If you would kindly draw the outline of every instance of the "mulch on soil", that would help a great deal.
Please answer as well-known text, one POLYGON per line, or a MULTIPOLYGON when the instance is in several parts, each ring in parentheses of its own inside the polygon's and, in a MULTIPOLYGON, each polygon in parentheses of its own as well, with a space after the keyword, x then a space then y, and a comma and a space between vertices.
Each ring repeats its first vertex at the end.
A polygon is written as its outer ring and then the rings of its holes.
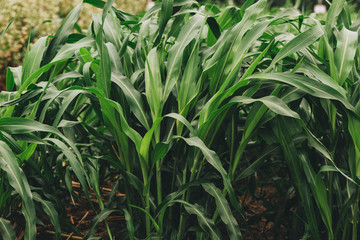
POLYGON ((1 76, 0 77, 0 91, 6 90, 6 86, 5 77, 1 76))
MULTIPOLYGON (((98 214, 100 211, 98 203, 94 192, 90 189, 90 199, 94 207, 99 209, 94 209, 84 195, 79 193, 80 189, 80 184, 76 182, 72 182, 74 190, 79 190, 79 191, 73 191, 80 196, 78 199, 74 198, 74 203, 68 195, 64 197, 64 202, 68 222, 74 227, 80 231, 80 234, 75 232, 70 229, 62 229, 61 238, 65 240, 79 239, 83 239, 82 236, 86 234, 90 229, 92 221, 98 214)), ((38 234, 37 239, 53 239, 55 233, 54 229, 50 223, 45 223, 45 225, 38 225, 38 234)), ((107 222, 111 230, 114 226, 118 229, 122 227, 126 228, 125 218, 116 212, 107 217, 107 222)), ((104 239, 108 239, 108 233, 104 221, 100 223, 94 236, 104 239)), ((106 202, 111 189, 111 185, 107 183, 107 187, 102 188, 103 195, 102 198, 106 208, 106 202)), ((14 226, 15 227, 17 234, 16 240, 22 240, 24 233, 24 227, 16 226, 16 222, 14 226)), ((117 197, 125 197, 125 194, 117 193, 117 197)), ((119 239, 120 235, 114 234, 113 239, 119 239)))
POLYGON ((274 186, 272 184, 256 188, 254 196, 250 194, 240 196, 241 202, 246 214, 246 219, 249 223, 249 231, 245 231, 243 234, 244 239, 251 240, 251 239, 262 240, 272 240, 277 239, 281 240, 286 239, 290 239, 289 222, 284 219, 277 219, 273 217, 274 213, 268 213, 269 210, 264 205, 280 206, 282 199, 274 186), (277 224, 274 222, 277 221, 277 224))
MULTIPOLYGON (((249 221, 248 230, 243 232, 244 239, 249 240, 255 239, 260 240, 289 239, 290 234, 288 224, 285 220, 280 220, 280 224, 276 225, 273 219, 268 219, 266 216, 267 209, 264 205, 264 201, 275 206, 280 204, 281 198, 277 192, 275 187, 271 185, 267 185, 256 188, 254 196, 250 194, 238 196, 245 211, 247 221, 249 221)), ((80 234, 70 230, 62 229, 61 239, 67 240, 76 239, 80 239, 90 230, 91 222, 100 211, 98 208, 95 212, 84 195, 78 199, 74 199, 75 205, 69 197, 64 198, 66 205, 65 209, 69 223, 80 231, 80 234)), ((111 230, 113 227, 126 229, 126 225, 124 217, 115 213, 106 218, 111 230)), ((53 239, 55 233, 51 224, 46 224, 43 226, 38 226, 38 234, 37 239, 53 239)), ((108 239, 108 234, 104 222, 101 222, 94 236, 100 237, 103 239, 108 239)), ((18 237, 16 240, 22 239, 25 230, 18 228, 20 226, 16 227, 18 237)), ((104 202, 106 202, 107 194, 112 189, 110 184, 107 188, 103 188, 104 196, 104 202)), ((91 200, 94 206, 99 206, 95 196, 95 195, 91 190, 91 200)), ((74 189, 80 190, 80 187, 79 183, 73 182, 74 189)), ((118 193, 118 197, 125 197, 124 194, 118 193)), ((121 237, 116 235, 115 234, 114 239, 118 239, 121 237)))

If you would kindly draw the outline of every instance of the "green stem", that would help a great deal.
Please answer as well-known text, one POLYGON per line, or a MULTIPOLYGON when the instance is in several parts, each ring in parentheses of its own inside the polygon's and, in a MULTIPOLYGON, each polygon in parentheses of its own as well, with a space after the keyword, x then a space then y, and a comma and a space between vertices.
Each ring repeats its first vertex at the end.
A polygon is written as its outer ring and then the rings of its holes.
MULTIPOLYGON (((146 214, 145 213, 146 229, 146 236, 148 237, 150 235, 151 231, 151 227, 150 223, 151 224, 149 216, 146 214)), ((149 214, 150 212, 150 196, 149 191, 150 193, 149 189, 145 196, 145 209, 149 214)))
MULTIPOLYGON (((185 225, 185 216, 183 210, 180 211, 180 216, 179 231, 177 235, 177 240, 181 240, 183 231, 184 231, 185 225)), ((187 164, 185 164, 185 166, 183 174, 183 180, 182 184, 184 184, 186 183, 187 175, 187 164)), ((182 197, 182 200, 186 199, 185 198, 185 193, 182 197)))
MULTIPOLYGON (((150 185, 144 195, 145 203, 145 209, 149 214, 150 212, 150 185)), ((150 223, 150 219, 148 215, 146 213, 145 215, 146 229, 146 233, 148 237, 150 234, 151 228, 150 223)), ((148 178, 147 171, 144 166, 142 166, 142 170, 144 186, 145 188, 148 184, 148 178)))
POLYGON ((157 190, 157 202, 159 206, 162 202, 162 189, 161 172, 161 166, 160 161, 157 161, 156 164, 156 174, 157 190))
MULTIPOLYGON (((156 164, 156 174, 157 192, 157 202, 159 206, 162 202, 162 192, 161 169, 161 161, 157 161, 156 164)), ((156 145, 156 144, 160 142, 160 127, 156 127, 154 135, 155 135, 155 143, 154 148, 156 145)))
MULTIPOLYGON (((171 185, 170 192, 174 192, 176 177, 176 170, 178 159, 179 158, 175 157, 174 162, 172 174, 172 180, 171 185)), ((170 208, 169 213, 169 219, 173 219, 173 208, 170 208)), ((184 171, 186 171, 186 166, 185 169, 184 171)))
MULTIPOLYGON (((103 211, 105 207, 100 195, 98 194, 96 194, 96 197, 99 203, 99 208, 100 206, 101 211, 103 211)), ((108 222, 105 218, 105 222, 104 220, 106 226, 107 232, 110 240, 114 240, 113 239, 110 227, 109 226, 108 222)))
POLYGON ((230 181, 232 181, 235 174, 235 173, 237 166, 238 165, 244 151, 248 141, 248 139, 246 139, 245 140, 244 135, 241 140, 240 145, 235 155, 234 160, 230 166, 229 177, 230 181))
POLYGON ((345 226, 344 227, 342 236, 342 240, 347 240, 348 239, 347 235, 349 227, 349 223, 350 225, 349 221, 344 221, 345 226))
POLYGON ((358 214, 359 209, 358 204, 359 204, 360 190, 359 186, 357 189, 357 198, 354 205, 353 212, 353 229, 352 238, 353 240, 357 240, 358 224, 358 220, 359 212, 358 214))
MULTIPOLYGON (((191 182, 195 180, 198 172, 196 169, 198 168, 199 163, 200 151, 198 151, 194 161, 193 165, 191 169, 190 180, 189 182, 191 182)), ((177 237, 177 240, 180 240, 182 236, 185 227, 185 223, 184 221, 185 219, 183 211, 182 212, 180 217, 179 230, 177 237)), ((190 189, 186 194, 183 195, 182 200, 186 199, 184 200, 187 202, 189 201, 191 193, 190 189)), ((186 181, 186 174, 183 178, 183 185, 186 181)))

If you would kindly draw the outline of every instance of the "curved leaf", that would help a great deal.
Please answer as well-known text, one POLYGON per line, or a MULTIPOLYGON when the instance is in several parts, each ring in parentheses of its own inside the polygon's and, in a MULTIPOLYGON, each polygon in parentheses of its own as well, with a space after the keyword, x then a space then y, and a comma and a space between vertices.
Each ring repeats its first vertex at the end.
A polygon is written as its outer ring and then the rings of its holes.
POLYGON ((324 34, 324 32, 321 26, 317 25, 315 25, 315 26, 300 34, 293 39, 284 46, 275 57, 272 61, 268 68, 268 70, 274 67, 277 62, 278 62, 287 56, 288 56, 301 50, 312 44, 324 34))
POLYGON ((258 74, 254 74, 246 79, 254 79, 273 80, 294 86, 309 94, 319 98, 330 99, 339 101, 348 109, 355 112, 355 108, 351 105, 346 96, 345 96, 339 91, 321 83, 310 78, 296 74, 288 73, 260 73, 258 74))
POLYGON ((101 221, 105 220, 108 216, 114 212, 117 212, 118 210, 103 209, 95 218, 94 217, 91 223, 91 226, 88 232, 84 235, 83 239, 85 240, 90 239, 95 232, 96 232, 96 228, 101 221))
POLYGON ((355 61, 355 55, 357 50, 358 44, 358 32, 354 32, 349 30, 344 27, 343 28, 337 37, 337 47, 335 51, 335 62, 338 72, 339 76, 338 81, 339 79, 339 85, 341 85, 342 86, 349 74, 353 67, 353 65, 355 61))
POLYGON ((66 41, 66 40, 70 34, 75 24, 79 17, 82 5, 82 3, 81 3, 70 12, 66 17, 56 33, 54 37, 50 43, 47 49, 43 60, 42 61, 42 65, 45 65, 51 62, 57 53, 59 49, 66 41))
POLYGON ((10 221, 6 220, 7 219, 0 218, 0 233, 3 239, 14 240, 15 240, 15 230, 14 230, 12 225, 11 225, 10 221))
POLYGON ((237 222, 232 213, 227 201, 221 192, 214 184, 210 183, 204 183, 202 185, 206 192, 207 192, 215 198, 216 202, 217 209, 222 220, 225 224, 229 234, 230 239, 233 240, 237 240, 242 239, 241 233, 237 222))
POLYGON ((38 40, 35 43, 29 52, 26 52, 26 54, 23 65, 23 71, 21 79, 24 81, 32 74, 37 71, 40 67, 43 56, 46 49, 45 47, 46 45, 47 37, 43 37, 38 40))
POLYGON ((52 203, 48 201, 42 199, 40 195, 38 193, 34 192, 33 194, 34 200, 41 203, 42 205, 42 207, 45 212, 49 217, 51 222, 55 229, 55 239, 60 239, 61 232, 60 223, 57 211, 56 210, 52 203))
POLYGON ((129 79, 122 75, 118 72, 113 71, 112 74, 111 78, 113 82, 121 88, 125 95, 131 110, 137 118, 143 125, 147 130, 150 128, 148 118, 143 100, 140 92, 137 91, 131 83, 129 79))
POLYGON ((190 19, 184 26, 181 30, 178 38, 174 45, 170 48, 169 52, 167 68, 167 76, 164 88, 163 98, 163 102, 167 102, 166 101, 168 97, 176 83, 179 77, 184 53, 184 50, 194 38, 196 38, 205 22, 205 18, 199 14, 198 14, 190 18, 190 19))
POLYGON ((32 240, 36 238, 36 232, 37 234, 36 225, 36 219, 35 208, 31 193, 30 186, 24 173, 18 164, 17 160, 14 155, 10 148, 9 148, 4 141, 0 141, 0 166, 7 174, 10 184, 20 196, 22 200, 22 211, 26 221, 26 225, 24 237, 25 240, 32 240))
POLYGON ((187 202, 180 200, 175 201, 181 203, 182 203, 189 214, 193 214, 197 216, 198 221, 202 229, 210 235, 211 239, 216 240, 221 240, 222 238, 220 235, 219 230, 217 229, 213 220, 208 218, 205 214, 203 207, 197 204, 194 205, 187 202))

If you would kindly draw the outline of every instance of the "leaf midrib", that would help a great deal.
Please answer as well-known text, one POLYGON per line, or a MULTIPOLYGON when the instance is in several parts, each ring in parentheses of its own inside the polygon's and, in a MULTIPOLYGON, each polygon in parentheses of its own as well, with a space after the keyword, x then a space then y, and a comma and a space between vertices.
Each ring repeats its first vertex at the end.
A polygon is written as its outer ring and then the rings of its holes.
POLYGON ((233 223, 232 225, 232 221, 229 215, 227 214, 225 205, 224 205, 222 201, 220 201, 220 196, 216 190, 213 185, 210 184, 209 186, 213 191, 216 196, 219 200, 218 202, 220 203, 222 208, 226 211, 223 211, 226 213, 226 217, 227 217, 229 221, 229 225, 230 225, 232 229, 234 234, 236 233, 236 228, 235 230, 233 223))
MULTIPOLYGON (((199 19, 192 27, 184 39, 184 42, 183 40, 178 48, 178 50, 175 55, 173 64, 172 65, 170 68, 170 70, 168 76, 169 76, 168 79, 165 84, 164 91, 164 95, 167 91, 167 87, 169 83, 170 77, 173 71, 174 65, 175 67, 175 62, 176 62, 175 60, 179 54, 179 53, 182 48, 182 47, 186 41, 188 36, 189 36, 194 28, 198 26, 196 25, 203 19, 199 19)), ((165 95, 163 97, 165 98, 165 95)))
MULTIPOLYGON (((129 94, 131 95, 135 102, 137 106, 138 106, 142 116, 143 116, 144 119, 147 126, 145 127, 149 128, 149 124, 148 124, 146 116, 144 112, 145 111, 140 110, 142 109, 140 104, 137 100, 136 98, 131 91, 126 85, 127 84, 122 84, 126 89, 129 94)), ((116 74, 114 77, 116 77, 117 78, 116 74)), ((118 78, 119 81, 120 83, 120 81, 118 78)))
POLYGON ((339 71, 339 77, 341 80, 342 74, 342 70, 344 65, 345 59, 345 55, 347 54, 345 54, 348 47, 348 44, 350 36, 350 31, 349 33, 348 31, 346 41, 345 43, 345 47, 343 53, 342 60, 341 58, 341 63, 339 71))
POLYGON ((0 223, 5 227, 3 228, 7 234, 7 235, 9 238, 10 239, 11 239, 11 235, 4 223, 2 219, 0 219, 0 223))

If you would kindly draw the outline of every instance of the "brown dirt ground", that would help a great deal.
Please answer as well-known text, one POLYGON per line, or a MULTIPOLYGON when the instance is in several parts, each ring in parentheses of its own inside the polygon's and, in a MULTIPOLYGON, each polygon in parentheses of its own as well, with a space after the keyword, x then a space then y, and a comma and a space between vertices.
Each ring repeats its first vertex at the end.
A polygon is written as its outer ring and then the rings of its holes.
MULTIPOLYGON (((263 216, 261 216, 260 220, 249 226, 249 231, 243 232, 243 236, 245 240, 250 240, 254 239, 259 240, 290 239, 288 227, 286 223, 280 223, 280 228, 276 230, 274 222, 270 221, 263 216)), ((69 222, 75 227, 84 235, 88 231, 91 224, 91 221, 97 214, 92 208, 85 197, 81 197, 80 199, 75 201, 75 205, 67 198, 68 203, 65 208, 69 222)), ((256 215, 260 215, 266 211, 266 209, 260 200, 249 195, 238 196, 246 212, 246 220, 247 220, 256 215)), ((256 195, 269 201, 273 204, 279 204, 280 198, 274 186, 268 185, 256 188, 256 195)), ((38 227, 38 239, 52 239, 54 235, 54 231, 50 223, 47 225, 38 227)), ((125 229, 125 220, 123 216, 112 214, 107 218, 110 227, 122 225, 125 229)), ((71 240, 74 239, 83 239, 80 235, 70 231, 63 231, 61 239, 71 240)), ((107 230, 103 221, 99 226, 95 236, 102 237, 106 240, 107 234, 107 230)), ((17 236, 16 240, 22 239, 24 231, 17 227, 17 236)), ((97 201, 93 192, 91 195, 91 200, 97 207, 97 201)), ((73 183, 75 188, 79 187, 78 183, 73 183)), ((105 192, 112 188, 109 187, 105 189, 105 192)), ((120 236, 114 236, 115 239, 120 236)))
POLYGON ((281 202, 281 198, 273 185, 266 185, 261 187, 257 187, 255 191, 256 195, 260 198, 256 198, 250 195, 244 195, 239 197, 242 201, 242 205, 245 209, 246 219, 247 220, 256 215, 260 215, 261 216, 260 220, 249 226, 249 231, 244 232, 243 235, 244 239, 249 240, 255 239, 258 240, 272 240, 277 239, 281 240, 290 239, 290 235, 288 223, 284 219, 280 221, 279 228, 276 228, 274 221, 267 219, 263 214, 267 209, 259 199, 263 199, 269 202, 274 206, 278 206, 281 202))
MULTIPOLYGON (((287 224, 282 221, 279 228, 275 230, 275 223, 261 216, 260 220, 248 226, 249 230, 242 233, 245 240, 271 240, 278 239, 282 240, 289 239, 289 232, 287 224)), ((85 196, 75 201, 75 206, 71 201, 69 197, 63 199, 69 203, 66 206, 67 217, 70 223, 80 231, 84 235, 88 231, 91 224, 91 220, 98 214, 92 209, 85 196)), ((256 215, 261 215, 267 210, 260 199, 249 195, 238 196, 246 212, 246 220, 247 220, 256 215)), ((270 185, 266 185, 261 187, 256 188, 256 195, 268 201, 272 204, 279 204, 280 199, 281 199, 274 186, 270 185)), ((54 235, 54 231, 50 223, 47 225, 38 227, 38 239, 52 239, 54 235)), ((114 226, 119 227, 119 224, 126 228, 124 217, 116 214, 112 214, 107 218, 110 228, 114 226)), ((67 240, 78 239, 83 239, 80 235, 70 231, 63 231, 61 239, 67 240)), ((103 221, 99 226, 95 236, 107 238, 107 230, 103 221)), ((17 227, 17 236, 16 240, 22 239, 24 233, 23 230, 17 227)), ((94 193, 91 193, 91 200, 94 206, 98 206, 94 193)), ((73 182, 74 189, 79 188, 79 183, 73 182)), ((110 191, 108 190, 112 187, 109 185, 104 192, 110 191)), ((104 202, 106 201, 106 197, 104 195, 104 202)), ((119 236, 114 236, 117 240, 119 236)), ((118 196, 126 197, 120 194, 118 196)))
POLYGON ((0 91, 2 91, 6 89, 5 80, 6 79, 2 76, 0 76, 0 91))

